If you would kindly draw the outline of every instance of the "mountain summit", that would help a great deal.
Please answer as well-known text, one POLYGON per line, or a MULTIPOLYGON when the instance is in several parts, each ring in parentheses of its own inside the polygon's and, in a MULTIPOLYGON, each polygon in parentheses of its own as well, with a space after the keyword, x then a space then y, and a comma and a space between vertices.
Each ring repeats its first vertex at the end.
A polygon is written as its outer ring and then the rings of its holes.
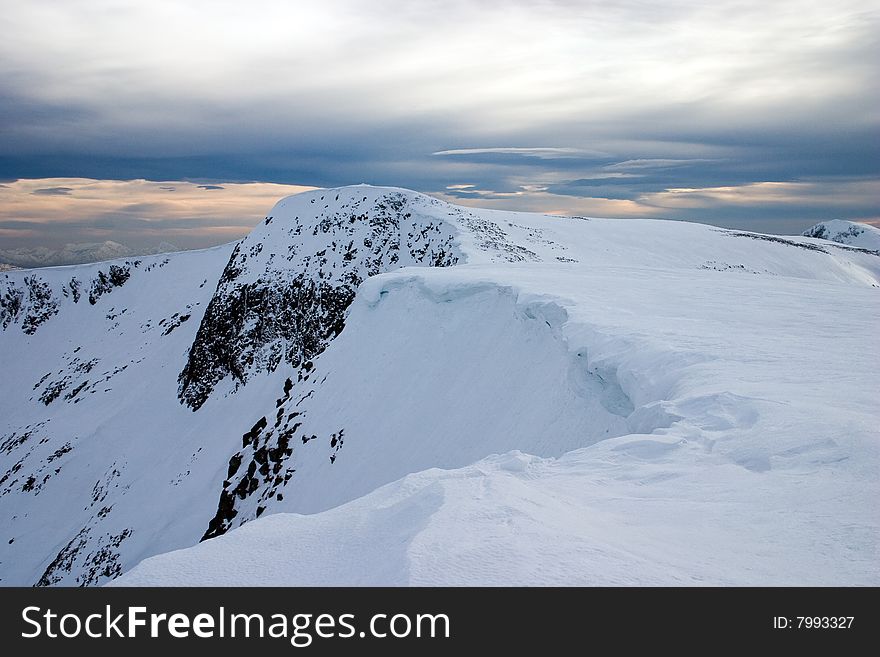
POLYGON ((804 236, 829 240, 835 242, 873 250, 880 250, 880 229, 872 225, 842 220, 830 220, 815 225, 803 233, 804 236))
POLYGON ((880 255, 813 237, 779 237, 679 222, 568 217, 463 208, 409 190, 356 186, 307 192, 281 200, 245 239, 212 249, 0 274, 0 518, 6 534, 0 542, 0 584, 25 585, 190 584, 876 584, 878 464, 877 353, 871 342, 878 309, 880 255))

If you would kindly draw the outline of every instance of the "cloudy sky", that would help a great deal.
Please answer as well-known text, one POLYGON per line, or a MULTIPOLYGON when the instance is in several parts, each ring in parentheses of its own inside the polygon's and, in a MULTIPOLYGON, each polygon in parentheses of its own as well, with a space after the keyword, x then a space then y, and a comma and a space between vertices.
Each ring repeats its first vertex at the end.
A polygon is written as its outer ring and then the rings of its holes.
POLYGON ((408 187, 474 205, 605 216, 684 219, 789 234, 828 217, 880 222, 880 9, 876 0, 658 0, 436 0, 268 0, 232 1, 3 0, 0 30, 0 247, 110 239, 145 246, 166 239, 191 248, 236 238, 268 211, 276 197, 302 188, 267 185, 332 186, 364 182, 408 187))

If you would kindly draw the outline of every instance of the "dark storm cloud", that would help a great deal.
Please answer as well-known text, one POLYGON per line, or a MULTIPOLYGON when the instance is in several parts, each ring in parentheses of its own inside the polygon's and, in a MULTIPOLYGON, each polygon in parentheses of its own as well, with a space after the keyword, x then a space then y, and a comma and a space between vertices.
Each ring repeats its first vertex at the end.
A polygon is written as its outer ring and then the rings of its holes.
POLYGON ((34 226, 33 222, 18 220, 8 220, 4 219, 0 221, 0 230, 4 229, 11 230, 19 230, 32 229, 34 226))
POLYGON ((66 187, 52 187, 48 188, 40 188, 33 191, 32 194, 37 195, 54 196, 69 195, 73 191, 72 188, 66 187))
POLYGON ((673 203, 666 190, 742 187, 764 182, 808 183, 828 190, 880 176, 878 115, 880 96, 878 14, 866 0, 814 3, 791 0, 708 4, 678 0, 601 3, 569 1, 472 3, 332 0, 296 3, 275 1, 124 4, 110 12, 83 0, 37 7, 24 2, 4 10, 8 37, 0 45, 0 179, 67 177, 195 182, 213 194, 232 181, 259 181, 326 186, 363 182, 408 187, 478 204, 488 200, 512 208, 607 212, 620 214, 753 223, 768 232, 799 218, 867 218, 880 216, 877 203, 852 186, 853 204, 833 204, 830 195, 791 196, 785 204, 762 204, 748 195, 703 194, 690 208, 673 203))

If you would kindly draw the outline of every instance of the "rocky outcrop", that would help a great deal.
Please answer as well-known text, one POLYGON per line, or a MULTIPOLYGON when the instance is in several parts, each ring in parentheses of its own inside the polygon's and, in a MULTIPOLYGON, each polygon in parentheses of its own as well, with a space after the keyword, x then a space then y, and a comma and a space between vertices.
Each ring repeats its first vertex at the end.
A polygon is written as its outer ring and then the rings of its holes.
POLYGON ((447 266, 458 263, 460 255, 451 225, 439 219, 420 217, 413 197, 388 191, 375 198, 357 196, 356 187, 337 192, 314 193, 290 199, 290 208, 281 203, 259 228, 239 243, 230 258, 204 316, 179 379, 179 400, 197 411, 223 379, 231 378, 233 389, 245 383, 254 372, 272 372, 283 362, 297 370, 320 354, 345 325, 345 313, 354 298, 357 287, 365 278, 406 265, 447 266), (349 198, 340 200, 340 194, 347 194, 349 198), (335 194, 331 210, 330 194, 335 194))
MULTIPOLYGON (((69 299, 78 304, 83 294, 83 283, 75 276, 59 287, 57 282, 54 287, 38 273, 34 273, 25 276, 18 282, 8 274, 4 274, 4 280, 0 292, 0 328, 6 330, 13 324, 20 322, 22 331, 28 335, 33 335, 41 325, 59 313, 61 300, 69 299)), ((140 265, 140 261, 126 262, 118 264, 110 264, 106 272, 100 268, 89 284, 88 300, 91 305, 95 305, 102 296, 125 284, 131 276, 132 270, 140 265)))

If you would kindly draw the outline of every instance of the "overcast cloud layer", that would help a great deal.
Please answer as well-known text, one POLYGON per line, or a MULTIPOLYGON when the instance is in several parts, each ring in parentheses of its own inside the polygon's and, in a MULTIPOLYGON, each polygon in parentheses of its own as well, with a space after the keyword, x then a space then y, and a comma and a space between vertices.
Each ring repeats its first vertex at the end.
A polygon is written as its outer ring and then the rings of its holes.
MULTIPOLYGON (((599 215, 679 218, 774 232, 797 232, 821 219, 839 218, 879 221, 880 11, 872 0, 742 2, 638 1, 429 2, 328 0, 313 1, 208 1, 32 0, 25 3, 4 2, 0 20, 0 178, 68 178, 186 180, 215 184, 254 181, 326 186, 364 182, 409 187, 475 205, 599 215)), ((3 245, 33 244, 41 235, 0 229, 3 245)), ((43 182, 29 199, 66 199, 73 193, 43 182)), ((199 227, 196 242, 216 242, 221 234, 199 227)), ((234 221, 264 213, 265 203, 234 221)))

